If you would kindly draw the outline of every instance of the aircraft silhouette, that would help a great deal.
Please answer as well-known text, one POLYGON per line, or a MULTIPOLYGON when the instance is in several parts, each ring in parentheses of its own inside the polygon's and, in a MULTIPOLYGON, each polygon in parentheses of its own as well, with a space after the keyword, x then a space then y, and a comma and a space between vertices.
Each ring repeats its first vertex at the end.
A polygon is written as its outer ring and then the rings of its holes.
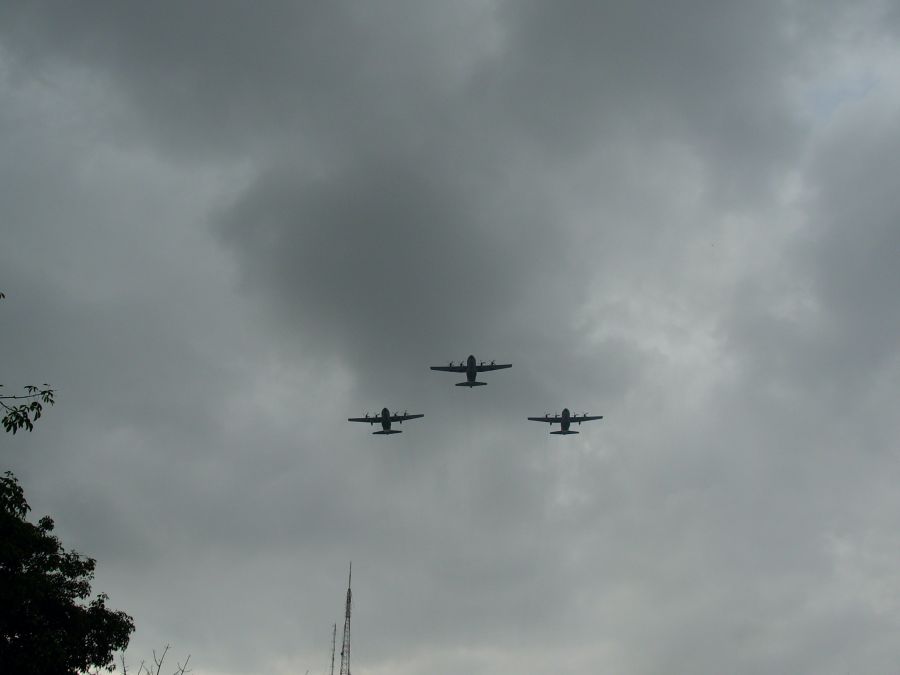
POLYGON ((431 370, 447 372, 465 373, 467 378, 465 382, 457 383, 456 386, 465 386, 470 388, 477 386, 484 386, 488 383, 476 381, 476 377, 477 373, 509 368, 513 364, 497 364, 492 360, 488 365, 483 362, 477 363, 474 356, 470 355, 464 364, 461 360, 459 365, 454 365, 452 360, 448 366, 432 366, 431 370))
POLYGON ((552 431, 549 433, 564 435, 580 433, 577 431, 573 431, 569 429, 571 423, 576 421, 579 425, 583 422, 601 419, 604 416, 589 416, 585 413, 580 416, 576 415, 572 416, 568 408, 564 408, 561 415, 557 414, 550 416, 549 413, 542 417, 527 417, 528 420, 544 422, 551 424, 560 424, 561 429, 558 431, 552 431))
POLYGON ((382 430, 373 432, 373 434, 394 434, 403 433, 399 430, 391 429, 391 423, 396 422, 401 423, 408 420, 424 417, 424 414, 407 414, 406 410, 402 415, 396 410, 392 416, 389 411, 385 406, 380 414, 370 415, 367 412, 363 418, 348 418, 348 421, 355 422, 366 422, 372 425, 379 422, 382 426, 382 430))

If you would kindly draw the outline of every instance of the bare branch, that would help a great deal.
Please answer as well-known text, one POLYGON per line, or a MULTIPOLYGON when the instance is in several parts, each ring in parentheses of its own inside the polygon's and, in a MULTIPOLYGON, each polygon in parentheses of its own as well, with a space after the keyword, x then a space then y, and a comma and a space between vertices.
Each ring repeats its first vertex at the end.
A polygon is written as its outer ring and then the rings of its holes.
POLYGON ((177 662, 178 670, 172 675, 183 675, 192 671, 188 670, 187 667, 191 655, 189 654, 185 661, 184 666, 177 662))
MULTIPOLYGON (((47 396, 51 399, 56 391, 52 389, 42 390, 32 385, 29 385, 24 388, 30 393, 22 395, 0 395, 0 399, 11 400, 29 399, 47 396)), ((50 402, 49 400, 45 400, 45 402, 50 402)))
POLYGON ((156 675, 159 675, 163 662, 168 651, 171 646, 167 644, 164 649, 159 659, 157 661, 156 652, 154 649, 153 654, 154 661, 157 667, 156 670, 156 675))
MULTIPOLYGON (((153 652, 152 667, 148 666, 144 660, 141 661, 135 675, 161 675, 162 667, 170 649, 170 645, 167 644, 159 655, 155 649, 153 652)), ((187 667, 191 657, 190 653, 183 664, 176 662, 177 668, 172 675, 186 675, 193 671, 187 667)), ((123 675, 128 675, 127 665, 125 659, 125 655, 123 651, 120 655, 123 675)))

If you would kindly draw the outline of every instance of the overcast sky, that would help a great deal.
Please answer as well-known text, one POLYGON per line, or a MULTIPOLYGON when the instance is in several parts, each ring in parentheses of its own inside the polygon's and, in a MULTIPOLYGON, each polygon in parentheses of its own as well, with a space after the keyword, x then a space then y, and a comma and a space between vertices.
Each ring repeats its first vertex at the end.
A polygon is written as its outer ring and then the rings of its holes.
POLYGON ((900 5, 890 0, 821 0, 577 2, 408 0, 373 2, 5 2, 0 5, 0 274, 1 382, 9 389, 49 382, 59 400, 32 433, 0 436, 0 467, 18 474, 36 517, 52 514, 64 544, 98 559, 95 588, 136 619, 129 661, 136 663, 167 643, 201 675, 328 672, 333 622, 340 636, 348 562, 354 561, 353 670, 358 675, 573 673, 831 674, 896 672, 900 652, 900 5), (461 378, 427 369, 470 355, 514 364, 472 390, 452 386, 461 378), (605 415, 575 436, 554 436, 525 417, 563 409, 605 415), (389 437, 345 420, 386 407, 426 414, 389 437))

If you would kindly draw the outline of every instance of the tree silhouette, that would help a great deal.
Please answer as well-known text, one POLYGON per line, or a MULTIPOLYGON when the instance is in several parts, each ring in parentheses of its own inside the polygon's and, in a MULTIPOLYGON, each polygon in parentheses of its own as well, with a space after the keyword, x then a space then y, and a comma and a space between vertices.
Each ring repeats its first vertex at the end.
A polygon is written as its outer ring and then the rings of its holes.
POLYGON ((70 675, 112 666, 114 652, 125 649, 134 629, 132 617, 106 607, 107 596, 101 593, 84 605, 91 592, 90 583, 94 575, 95 559, 65 551, 57 537, 52 534, 54 522, 46 515, 35 525, 25 520, 29 507, 22 488, 10 471, 0 478, 0 663, 3 671, 23 675, 70 675))

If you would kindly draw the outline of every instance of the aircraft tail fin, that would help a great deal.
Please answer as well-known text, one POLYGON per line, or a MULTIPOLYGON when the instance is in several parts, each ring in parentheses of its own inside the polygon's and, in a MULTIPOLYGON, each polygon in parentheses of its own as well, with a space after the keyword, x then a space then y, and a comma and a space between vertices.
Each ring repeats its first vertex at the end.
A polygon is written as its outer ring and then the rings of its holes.
POLYGON ((379 434, 383 435, 392 434, 398 434, 403 432, 400 430, 389 429, 387 430, 381 430, 373 432, 373 434, 379 434))
POLYGON ((464 386, 469 388, 479 386, 486 386, 488 383, 479 381, 470 382, 466 381, 462 382, 456 384, 456 386, 464 386))
POLYGON ((580 433, 578 431, 568 430, 557 430, 559 431, 554 431, 550 432, 551 434, 560 435, 565 435, 576 434, 580 433))

